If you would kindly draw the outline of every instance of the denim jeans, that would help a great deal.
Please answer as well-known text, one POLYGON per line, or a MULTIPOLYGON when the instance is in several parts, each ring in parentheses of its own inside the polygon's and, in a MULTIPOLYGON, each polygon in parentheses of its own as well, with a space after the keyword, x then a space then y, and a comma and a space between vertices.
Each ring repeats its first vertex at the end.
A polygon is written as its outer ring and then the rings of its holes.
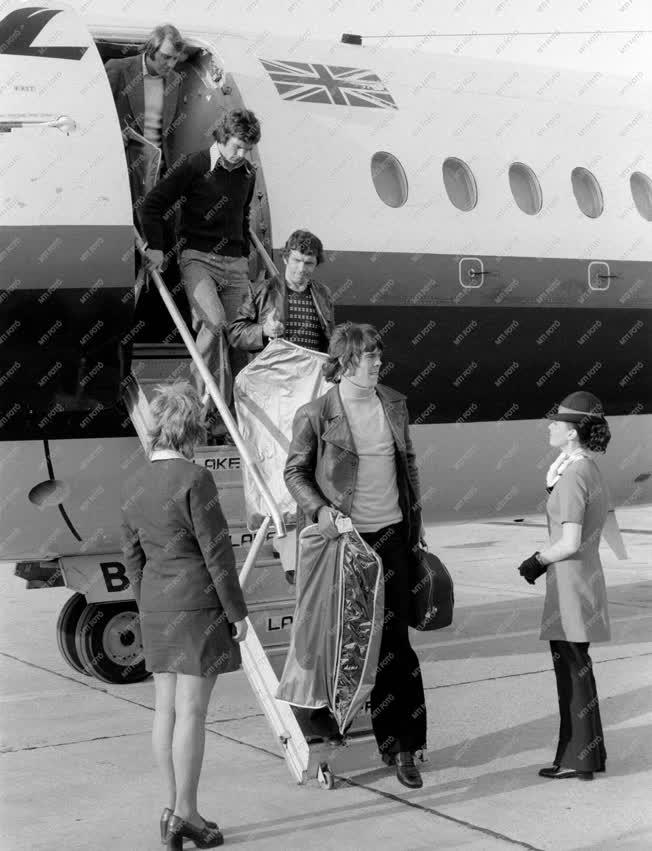
MULTIPOLYGON (((199 251, 194 249, 186 249, 181 253, 180 264, 183 283, 191 311, 193 329, 196 334, 196 345, 210 372, 215 378, 221 393, 227 405, 231 405, 233 377, 247 362, 246 353, 236 350, 229 351, 227 336, 227 326, 234 319, 249 285, 248 260, 244 257, 233 257, 199 251)), ((193 377, 200 396, 204 393, 204 382, 193 364, 193 377)))

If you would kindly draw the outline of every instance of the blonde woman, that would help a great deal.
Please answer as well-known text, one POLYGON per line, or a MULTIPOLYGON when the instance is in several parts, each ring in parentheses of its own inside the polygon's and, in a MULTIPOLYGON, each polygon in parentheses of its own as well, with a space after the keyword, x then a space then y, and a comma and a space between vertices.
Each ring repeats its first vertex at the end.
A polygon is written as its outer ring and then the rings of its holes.
POLYGON ((191 462, 196 444, 205 439, 199 396, 187 381, 159 387, 151 404, 154 426, 151 436, 151 461, 126 483, 123 492, 123 546, 126 568, 139 609, 146 666, 154 675, 156 702, 152 737, 154 754, 167 784, 167 805, 161 816, 161 836, 169 849, 181 849, 184 836, 191 839, 198 848, 213 848, 224 842, 217 824, 203 820, 197 809, 197 791, 204 751, 205 719, 210 696, 218 674, 238 669, 241 659, 238 643, 245 638, 247 608, 240 588, 227 526, 210 471, 191 462))

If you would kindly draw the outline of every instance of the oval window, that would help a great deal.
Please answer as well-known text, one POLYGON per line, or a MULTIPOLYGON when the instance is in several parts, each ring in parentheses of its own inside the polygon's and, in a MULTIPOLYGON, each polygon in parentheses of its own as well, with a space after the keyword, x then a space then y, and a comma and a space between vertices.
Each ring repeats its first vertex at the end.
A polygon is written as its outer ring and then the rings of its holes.
POLYGON ((408 195, 408 184, 404 169, 398 159, 388 152, 378 152, 373 155, 371 162, 371 173, 374 186, 379 197, 385 204, 391 207, 399 207, 406 203, 408 195))
POLYGON ((512 164, 509 169, 509 181, 512 194, 519 208, 528 215, 534 215, 540 212, 542 205, 542 193, 538 179, 532 169, 523 163, 518 162, 512 164))
POLYGON ((461 211, 469 211, 475 207, 477 202, 477 189, 475 179, 468 165, 460 159, 451 157, 444 161, 442 168, 445 189, 452 204, 461 211))
POLYGON ((630 184, 632 196, 637 209, 641 216, 648 221, 652 221, 652 181, 649 176, 641 172, 634 172, 630 177, 630 184))
POLYGON ((596 218, 600 216, 603 211, 603 195, 599 184, 593 173, 582 167, 576 167, 571 174, 572 188, 578 205, 580 209, 587 217, 596 218))

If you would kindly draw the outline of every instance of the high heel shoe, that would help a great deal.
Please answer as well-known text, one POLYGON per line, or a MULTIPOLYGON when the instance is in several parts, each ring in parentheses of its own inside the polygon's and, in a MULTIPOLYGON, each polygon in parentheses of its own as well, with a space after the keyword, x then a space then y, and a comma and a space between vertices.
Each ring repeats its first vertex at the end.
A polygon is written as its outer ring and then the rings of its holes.
POLYGON ((218 827, 212 828, 207 827, 201 828, 197 828, 189 822, 173 814, 168 821, 167 846, 168 851, 182 851, 183 847, 183 837, 191 839, 197 848, 202 849, 214 848, 223 844, 224 839, 222 834, 218 827))
MULTIPOLYGON (((173 815, 173 810, 167 807, 163 809, 160 819, 160 828, 161 844, 165 845, 167 841, 168 825, 170 817, 173 815)), ((207 827, 213 829, 217 828, 217 823, 212 821, 207 820, 200 816, 207 827)))

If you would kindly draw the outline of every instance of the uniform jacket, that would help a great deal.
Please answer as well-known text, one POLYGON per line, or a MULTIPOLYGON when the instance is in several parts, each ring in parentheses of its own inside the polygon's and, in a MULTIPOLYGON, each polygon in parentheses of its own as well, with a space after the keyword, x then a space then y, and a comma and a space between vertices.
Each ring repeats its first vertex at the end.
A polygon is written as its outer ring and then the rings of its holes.
MULTIPOLYGON (((279 276, 258 283, 250 285, 236 316, 228 328, 229 342, 233 347, 256 353, 263 349, 267 341, 263 336, 262 327, 270 313, 276 308, 278 317, 285 325, 287 312, 287 284, 279 276)), ((335 326, 334 313, 334 305, 331 293, 327 286, 315 280, 310 280, 310 291, 324 333, 329 340, 335 326)))
MULTIPOLYGON (((129 126, 142 135, 144 131, 144 88, 142 68, 143 57, 141 53, 136 56, 109 60, 105 67, 117 109, 121 130, 129 126)), ((174 122, 177 111, 179 88, 183 78, 172 69, 164 80, 164 99, 162 133, 162 149, 165 162, 168 169, 174 164, 178 155, 173 149, 174 122)), ((127 143, 127 155, 129 160, 132 147, 140 151, 140 147, 131 141, 127 143)))
MULTIPOLYGON (((350 514, 358 466, 358 458, 350 429, 341 400, 338 387, 334 386, 326 394, 299 408, 293 422, 293 435, 284 473, 285 483, 304 517, 297 516, 299 529, 307 522, 316 522, 318 510, 322 505, 331 505, 346 515, 350 514)), ((408 539, 410 552, 418 545, 421 528, 420 491, 417 466, 409 432, 409 420, 405 395, 383 385, 377 385, 377 392, 394 438, 400 506, 408 527, 408 539)))
POLYGON ((184 459, 175 458, 150 462, 127 481, 123 489, 122 518, 122 539, 126 570, 139 608, 144 612, 175 611, 214 608, 223 610, 231 623, 246 617, 247 609, 239 583, 227 525, 220 506, 214 479, 208 470, 184 459))
POLYGON ((546 593, 540 638, 546 640, 559 640, 575 642, 597 642, 610 640, 610 628, 606 585, 599 553, 600 538, 609 508, 610 500, 606 484, 593 458, 582 458, 569 465, 552 489, 546 507, 551 544, 556 543, 562 536, 563 522, 581 523, 581 543, 578 552, 563 560, 549 565, 546 572, 546 593))

